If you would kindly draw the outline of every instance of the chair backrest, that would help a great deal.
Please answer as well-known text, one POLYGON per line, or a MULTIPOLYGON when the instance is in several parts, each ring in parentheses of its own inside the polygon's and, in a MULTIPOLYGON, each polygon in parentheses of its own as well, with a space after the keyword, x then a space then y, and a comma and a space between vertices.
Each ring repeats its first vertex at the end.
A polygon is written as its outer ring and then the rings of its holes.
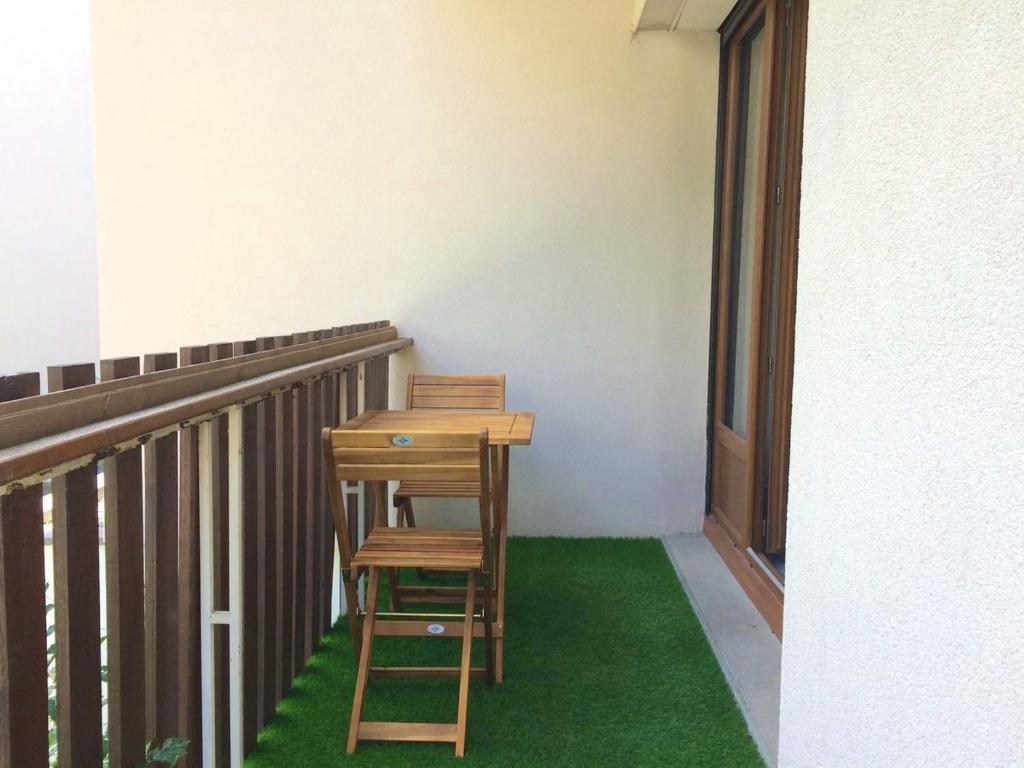
POLYGON ((503 411, 505 407, 505 374, 485 375, 450 375, 410 374, 408 379, 407 400, 406 409, 492 410, 503 411))
POLYGON ((366 481, 375 496, 377 524, 384 524, 387 507, 384 488, 387 481, 467 481, 480 483, 480 521, 485 543, 485 558, 489 560, 491 528, 490 471, 487 428, 476 432, 445 433, 433 431, 358 430, 325 428, 322 432, 322 444, 333 518, 343 565, 346 569, 354 551, 349 538, 348 518, 340 485, 341 481, 366 481))

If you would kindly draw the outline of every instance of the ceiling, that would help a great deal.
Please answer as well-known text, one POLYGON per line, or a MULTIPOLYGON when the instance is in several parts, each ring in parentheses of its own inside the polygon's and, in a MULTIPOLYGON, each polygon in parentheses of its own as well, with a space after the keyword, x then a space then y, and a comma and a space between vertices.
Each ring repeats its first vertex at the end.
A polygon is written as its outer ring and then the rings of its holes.
POLYGON ((700 30, 717 30, 735 3, 735 0, 635 0, 633 29, 637 32, 654 31, 673 31, 677 29, 700 30))

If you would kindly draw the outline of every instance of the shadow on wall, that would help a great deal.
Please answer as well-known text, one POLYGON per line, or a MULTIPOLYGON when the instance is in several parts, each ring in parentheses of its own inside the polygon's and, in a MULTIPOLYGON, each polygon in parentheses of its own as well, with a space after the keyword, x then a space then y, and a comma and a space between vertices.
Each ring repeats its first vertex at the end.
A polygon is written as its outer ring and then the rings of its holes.
MULTIPOLYGON (((621 284, 568 259, 561 263, 527 259, 494 259, 450 277, 440 289, 414 299, 394 320, 404 334, 416 337, 415 347, 395 359, 393 397, 397 407, 403 406, 408 372, 507 373, 507 409, 537 412, 533 444, 511 448, 510 526, 513 533, 536 535, 655 535, 684 530, 699 530, 703 506, 704 458, 704 398, 688 404, 677 393, 683 386, 678 364, 683 354, 673 355, 654 327, 662 319, 637 317, 621 284), (563 318, 575 318, 570 327, 563 318)), ((438 505, 421 499, 416 508, 426 521, 438 505)), ((458 503, 469 521, 475 513, 471 505, 458 503)))

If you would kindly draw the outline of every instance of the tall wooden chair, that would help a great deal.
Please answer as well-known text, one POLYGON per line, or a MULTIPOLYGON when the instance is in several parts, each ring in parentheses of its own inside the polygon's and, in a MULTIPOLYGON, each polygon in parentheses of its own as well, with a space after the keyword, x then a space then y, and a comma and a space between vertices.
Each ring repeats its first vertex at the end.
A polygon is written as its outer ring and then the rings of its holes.
POLYGON ((353 642, 358 664, 347 746, 350 755, 360 740, 453 742, 456 756, 464 755, 470 674, 486 672, 489 685, 494 681, 494 653, 491 590, 493 540, 487 431, 478 434, 325 429, 322 434, 323 450, 353 642), (384 485, 389 479, 405 482, 457 482, 478 484, 480 490, 480 528, 463 529, 387 528, 384 485), (363 722, 362 709, 369 677, 416 677, 459 677, 459 693, 456 723, 363 722), (391 590, 396 590, 398 569, 406 567, 465 573, 468 579, 463 614, 380 612, 378 608, 381 573, 392 575, 391 590), (461 664, 457 667, 371 667, 372 643, 377 636, 420 636, 436 638, 462 638, 461 664), (349 539, 347 514, 339 483, 346 480, 366 481, 377 499, 375 524, 357 550, 349 539), (486 652, 486 670, 471 668, 471 644, 481 621, 486 652), (359 610, 357 584, 362 573, 368 574, 365 614, 359 610), (484 584, 478 600, 477 583, 484 584))
MULTIPOLYGON (((408 380, 406 407, 411 410, 503 411, 505 407, 505 375, 442 375, 410 374, 408 380)), ((429 482, 409 481, 401 483, 393 496, 394 504, 398 511, 398 523, 412 528, 416 525, 412 502, 414 497, 431 498, 476 498, 480 496, 480 489, 476 482, 467 482, 444 480, 429 482)))

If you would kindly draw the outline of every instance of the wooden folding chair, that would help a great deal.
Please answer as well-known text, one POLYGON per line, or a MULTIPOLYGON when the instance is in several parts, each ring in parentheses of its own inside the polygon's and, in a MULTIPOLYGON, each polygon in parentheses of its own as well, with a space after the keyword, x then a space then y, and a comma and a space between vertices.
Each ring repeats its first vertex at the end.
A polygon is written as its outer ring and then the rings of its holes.
POLYGON ((494 683, 494 665, 491 588, 493 543, 487 429, 478 434, 324 429, 322 439, 333 517, 341 558, 343 579, 354 648, 359 660, 346 751, 352 755, 359 740, 450 742, 455 745, 455 756, 464 755, 470 676, 486 672, 488 684, 494 683), (389 480, 416 482, 459 482, 480 484, 480 528, 464 529, 389 528, 386 521, 384 484, 389 480), (369 677, 459 677, 459 694, 456 723, 363 722, 362 709, 369 677), (388 573, 393 594, 397 590, 398 570, 404 567, 466 573, 464 613, 404 613, 378 611, 381 571, 388 573), (461 665, 457 667, 371 667, 372 644, 376 636, 462 637, 461 665), (340 482, 365 480, 377 499, 375 524, 359 548, 353 552, 340 482), (471 669, 471 639, 482 635, 485 643, 486 669, 471 669), (357 582, 364 572, 368 575, 365 614, 359 610, 357 582), (478 597, 477 583, 482 581, 483 591, 478 597))
MULTIPOLYGON (((406 406, 408 410, 477 410, 500 411, 505 410, 505 375, 440 375, 410 374, 408 380, 406 406)), ((479 498, 480 489, 476 482, 446 481, 425 482, 409 481, 400 484, 393 497, 398 513, 398 524, 412 527, 416 525, 412 502, 414 497, 433 498, 479 498)))

